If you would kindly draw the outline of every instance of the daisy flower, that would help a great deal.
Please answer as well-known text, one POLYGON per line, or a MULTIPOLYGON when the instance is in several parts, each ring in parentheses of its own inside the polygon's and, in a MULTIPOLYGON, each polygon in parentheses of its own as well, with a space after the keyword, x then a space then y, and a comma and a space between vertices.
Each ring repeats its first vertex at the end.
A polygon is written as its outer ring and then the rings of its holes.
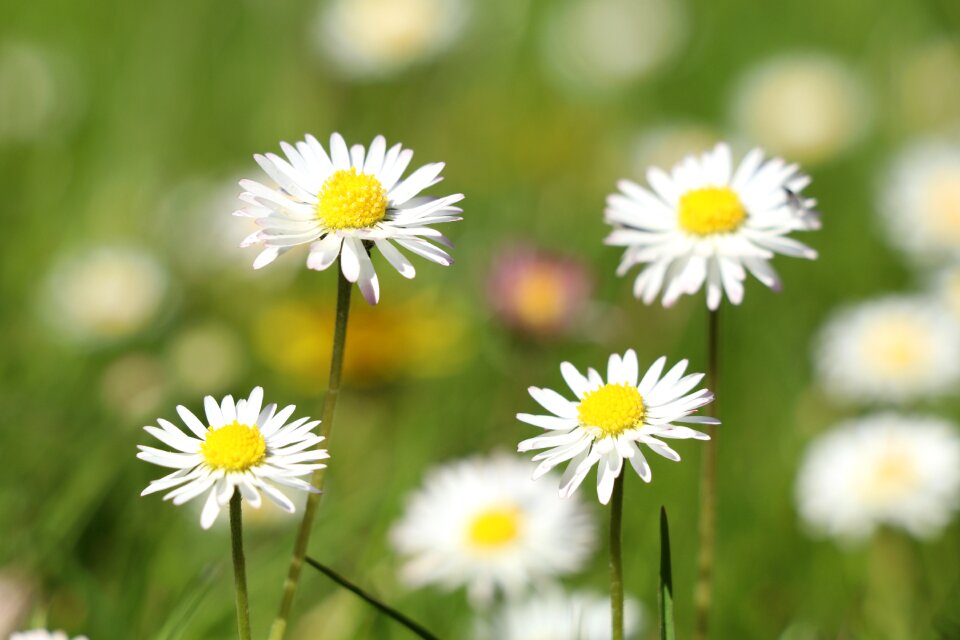
POLYGON ((147 432, 176 451, 172 452, 141 445, 138 458, 176 471, 151 483, 140 495, 173 489, 163 497, 178 506, 204 493, 208 493, 201 515, 201 526, 209 529, 236 490, 253 509, 261 506, 261 492, 280 507, 291 513, 295 511, 295 504, 274 485, 280 485, 316 493, 312 486, 300 478, 326 466, 318 461, 329 458, 326 450, 312 448, 325 438, 311 433, 319 423, 306 417, 287 423, 295 408, 292 404, 277 412, 275 403, 262 408, 263 390, 257 386, 247 399, 236 401, 229 394, 218 404, 211 395, 204 398, 206 424, 182 405, 177 407, 178 414, 193 435, 189 435, 167 420, 158 419, 159 427, 145 426, 147 432))
MULTIPOLYGON (((71 637, 62 631, 50 631, 41 629, 24 631, 11 634, 9 640, 71 640, 71 637)), ((72 640, 88 640, 86 636, 75 636, 72 640)))
POLYGON ((886 179, 880 196, 879 207, 886 225, 890 242, 921 263, 949 257, 960 250, 960 144, 936 140, 916 142, 902 152, 894 161, 886 179))
POLYGON ((41 312, 49 325, 65 338, 79 344, 97 345, 119 341, 133 336, 149 327, 166 308, 170 292, 169 276, 165 268, 142 247, 127 245, 102 245, 78 250, 58 259, 47 276, 42 299, 41 312))
POLYGON ((467 24, 473 3, 468 0, 335 0, 322 3, 314 31, 314 44, 334 65, 334 70, 345 76, 361 80, 370 80, 390 76, 435 57, 456 43, 467 24))
POLYGON ((865 538, 881 524, 904 529, 914 536, 925 538, 934 536, 947 525, 960 504, 960 434, 954 424, 938 418, 884 413, 846 422, 812 443, 804 456, 796 483, 796 499, 800 515, 814 531, 843 539, 865 538))
POLYGON ((674 422, 715 425, 720 421, 711 417, 690 415, 715 398, 710 391, 703 389, 691 393, 704 376, 699 373, 684 375, 688 362, 683 359, 662 376, 667 357, 660 357, 640 379, 636 352, 630 349, 622 357, 614 353, 609 359, 606 382, 592 367, 584 376, 569 361, 561 364, 561 374, 577 399, 571 401, 553 390, 530 387, 529 394, 552 415, 517 414, 518 420, 546 430, 547 434, 519 442, 518 452, 545 449, 532 458, 539 463, 532 477, 537 479, 561 463, 568 462, 560 484, 560 495, 567 498, 574 493, 592 467, 597 464, 597 495, 602 504, 608 504, 615 480, 620 475, 624 459, 629 460, 637 474, 647 483, 651 478, 651 470, 639 446, 643 443, 656 453, 672 461, 680 461, 680 455, 660 438, 710 440, 708 435, 674 422))
POLYGON ((253 157, 278 187, 272 187, 248 179, 239 183, 245 190, 239 198, 248 205, 234 214, 253 218, 262 229, 246 237, 241 246, 261 244, 265 247, 252 264, 256 270, 272 262, 281 254, 298 245, 309 245, 308 269, 325 270, 340 258, 340 267, 347 280, 357 283, 367 301, 375 305, 379 299, 379 281, 369 253, 375 247, 402 276, 413 279, 416 269, 398 247, 444 266, 452 264, 452 257, 430 241, 452 247, 451 241, 430 225, 460 220, 462 210, 452 205, 464 199, 461 193, 438 198, 418 196, 421 191, 440 182, 443 162, 424 165, 402 180, 414 153, 398 144, 387 150, 385 139, 378 135, 367 149, 358 144, 349 148, 339 133, 331 135, 329 154, 311 134, 295 145, 280 143, 286 159, 272 153, 253 157))
POLYGON ((870 110, 871 98, 862 78, 842 60, 816 53, 793 53, 767 59, 747 71, 737 85, 732 111, 740 132, 748 139, 753 140, 776 153, 783 154, 806 163, 824 162, 838 156, 854 146, 868 132, 872 117, 870 110))
POLYGON ((960 322, 960 256, 951 263, 942 269, 933 277, 933 288, 935 299, 949 310, 955 321, 960 322))
POLYGON ((729 145, 721 144, 699 157, 691 156, 674 166, 670 174, 653 167, 646 174, 652 191, 626 179, 617 183, 621 192, 608 196, 604 219, 615 228, 605 240, 608 245, 627 247, 617 272, 621 277, 637 264, 646 265, 634 281, 634 295, 648 305, 663 291, 663 306, 671 306, 682 294, 693 294, 705 285, 708 308, 717 310, 724 294, 735 305, 742 301, 747 270, 769 288, 780 290, 780 279, 768 262, 777 253, 814 260, 816 251, 787 236, 792 231, 819 229, 819 217, 812 209, 816 202, 800 194, 811 180, 795 166, 777 158, 765 161, 762 150, 752 149, 734 171, 729 145))
POLYGON ((473 457, 439 467, 428 473, 422 487, 409 498, 405 514, 391 530, 390 538, 394 547, 405 559, 400 576, 411 586, 434 584, 450 589, 466 586, 471 602, 479 606, 488 604, 498 590, 514 597, 533 584, 581 569, 593 550, 596 530, 591 516, 580 501, 561 501, 554 492, 530 480, 526 465, 506 455, 499 454, 487 457, 473 457))
MULTIPOLYGON (((609 640, 611 633, 611 611, 609 597, 589 592, 566 593, 554 588, 518 601, 506 603, 489 622, 485 619, 478 621, 478 638, 482 640, 609 640)), ((624 604, 624 638, 633 638, 640 632, 643 620, 641 608, 636 600, 628 597, 624 604)))
POLYGON ((488 278, 487 295, 489 303, 498 318, 505 324, 519 332, 535 338, 552 338, 568 333, 585 314, 592 291, 592 278, 586 266, 579 261, 528 246, 521 245, 504 249, 494 258, 494 265, 488 278))
POLYGON ((815 353, 815 362, 823 387, 837 399, 865 402, 899 403, 951 393, 960 383, 960 325, 935 301, 906 297, 887 297, 843 309, 833 316, 821 331, 815 353))

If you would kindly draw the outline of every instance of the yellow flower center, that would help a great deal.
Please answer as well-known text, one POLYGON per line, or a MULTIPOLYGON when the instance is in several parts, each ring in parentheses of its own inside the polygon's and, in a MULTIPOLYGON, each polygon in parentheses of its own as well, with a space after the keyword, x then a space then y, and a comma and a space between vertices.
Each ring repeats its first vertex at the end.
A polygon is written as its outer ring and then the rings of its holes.
POLYGON ((512 542, 518 537, 520 530, 520 511, 514 506, 494 506, 481 511, 475 516, 468 527, 467 536, 470 543, 476 547, 489 550, 502 547, 512 542))
POLYGON ((732 232, 742 224, 746 217, 746 210, 735 192, 728 187, 707 187, 690 191, 681 196, 679 206, 679 223, 682 229, 694 235, 705 236, 732 232))
POLYGON ((256 425, 249 426, 235 422, 217 429, 210 428, 207 433, 205 441, 201 446, 201 451, 207 464, 216 469, 221 469, 229 471, 245 471, 261 463, 266 457, 266 446, 265 439, 256 425))
POLYGON ((316 210, 317 217, 330 229, 356 229, 370 227, 385 217, 388 202, 385 188, 375 176, 357 172, 355 168, 335 171, 324 183, 318 195, 316 210))
POLYGON ((645 407, 643 399, 636 387, 626 384, 608 384, 598 389, 587 393, 581 401, 578 407, 580 425, 599 428, 605 436, 616 436, 626 430, 640 425, 645 415, 645 407))

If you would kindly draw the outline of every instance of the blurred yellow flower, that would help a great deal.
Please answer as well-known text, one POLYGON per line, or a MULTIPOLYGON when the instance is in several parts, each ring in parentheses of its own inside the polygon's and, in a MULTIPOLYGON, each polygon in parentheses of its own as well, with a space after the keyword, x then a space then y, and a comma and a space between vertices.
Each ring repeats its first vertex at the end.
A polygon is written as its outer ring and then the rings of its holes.
MULTIPOLYGON (((344 359, 344 377, 349 384, 374 386, 410 377, 431 377, 444 375, 456 369, 472 356, 469 338, 470 329, 467 318, 452 305, 442 304, 434 295, 426 294, 401 302, 382 303, 376 307, 356 305, 352 306, 344 359)), ((295 299, 266 307, 255 323, 255 342, 262 358, 272 367, 289 377, 292 382, 308 390, 315 390, 328 376, 335 310, 331 306, 313 305, 295 299)))

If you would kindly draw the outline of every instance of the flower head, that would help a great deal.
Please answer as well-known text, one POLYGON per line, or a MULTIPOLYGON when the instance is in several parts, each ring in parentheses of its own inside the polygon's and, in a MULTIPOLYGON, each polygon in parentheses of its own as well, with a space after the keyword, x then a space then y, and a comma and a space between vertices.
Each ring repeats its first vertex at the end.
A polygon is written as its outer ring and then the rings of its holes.
POLYGON ((336 66, 336 70, 344 75, 360 79, 368 79, 386 76, 433 57, 455 43, 466 25, 471 3, 466 0, 336 0, 323 3, 317 26, 317 44, 336 66))
MULTIPOLYGON (((484 640, 609 640, 611 632, 611 611, 608 597, 588 592, 564 593, 554 587, 521 600, 507 603, 494 616, 490 623, 485 619, 479 622, 478 637, 484 640)), ((624 601, 624 628, 626 638, 634 638, 642 626, 643 618, 639 603, 631 597, 624 601)))
POLYGON ((263 390, 257 386, 248 398, 236 401, 229 394, 218 404, 211 395, 204 398, 206 425, 184 406, 178 406, 176 410, 192 435, 188 434, 167 420, 158 419, 158 426, 143 427, 148 433, 176 451, 168 451, 140 445, 137 457, 157 465, 177 469, 172 473, 151 483, 140 495, 173 489, 163 497, 178 506, 204 493, 208 493, 201 515, 201 525, 206 529, 212 525, 221 511, 237 490, 251 507, 260 508, 261 492, 283 509, 292 513, 295 509, 294 503, 274 485, 280 485, 312 492, 317 490, 300 478, 326 466, 319 462, 329 457, 326 450, 313 448, 325 438, 311 433, 320 421, 310 421, 306 417, 287 423, 295 408, 292 404, 277 412, 275 403, 262 408, 263 390))
POLYGON ((839 59, 820 54, 800 54, 794 53, 767 59, 748 71, 738 84, 733 109, 739 130, 749 139, 753 140, 775 153, 786 155, 806 163, 822 162, 841 154, 863 138, 870 125, 870 96, 858 74, 839 59))
POLYGON ((730 148, 724 143, 699 157, 690 156, 675 166, 670 174, 653 167, 646 173, 652 191, 626 179, 619 182, 620 193, 608 195, 605 220, 615 228, 606 240, 606 244, 627 247, 617 272, 623 276, 636 264, 646 265, 634 282, 634 295, 649 304, 663 291, 663 306, 671 306, 681 295, 697 293, 705 284, 708 308, 717 309, 724 294, 734 305, 742 301, 747 270, 768 287, 780 289, 780 279, 768 262, 777 253, 814 260, 817 252, 787 236, 790 232, 819 228, 819 220, 812 208, 816 202, 800 194, 809 183, 809 178, 779 158, 765 161, 762 151, 754 148, 734 171, 730 148))
POLYGON ((660 438, 709 440, 709 436, 688 427, 672 424, 676 422, 714 425, 720 422, 713 417, 690 415, 713 400, 713 394, 705 388, 691 393, 704 376, 699 373, 684 375, 688 363, 684 359, 662 376, 666 358, 659 358, 640 380, 636 353, 629 349, 622 357, 616 354, 610 355, 606 381, 595 369, 589 369, 586 377, 567 361, 560 366, 561 374, 577 399, 571 401, 553 390, 530 387, 530 396, 552 415, 516 414, 519 420, 546 430, 547 434, 522 441, 517 448, 521 452, 542 449, 532 460, 540 463, 532 474, 535 480, 561 463, 568 463, 560 483, 560 495, 567 498, 574 493, 594 465, 598 466, 597 495, 603 505, 609 501, 615 480, 621 473, 624 459, 629 460, 637 474, 648 483, 651 478, 651 470, 639 446, 643 443, 656 453, 670 460, 679 461, 680 455, 660 438))
POLYGON ((42 310, 48 322, 67 338, 80 343, 104 343, 127 338, 146 328, 161 311, 169 289, 168 276, 163 266, 151 257, 150 253, 138 247, 105 245, 82 250, 57 260, 47 279, 42 310))
POLYGON ((837 538, 854 539, 866 537, 879 525, 899 527, 918 537, 932 537, 947 524, 960 504, 960 435, 955 425, 939 418, 885 413, 846 422, 812 443, 805 454, 796 484, 796 497, 800 515, 815 530, 837 538))
POLYGON ((261 268, 272 262, 281 254, 298 245, 309 244, 308 269, 325 270, 339 258, 342 273, 351 282, 357 283, 368 302, 375 305, 379 300, 379 281, 369 254, 375 247, 402 276, 413 279, 416 272, 412 264, 396 245, 429 260, 445 266, 452 264, 452 257, 427 239, 452 247, 448 239, 430 225, 460 220, 461 209, 451 206, 464 198, 461 193, 440 198, 417 196, 421 191, 440 182, 443 163, 427 164, 400 180, 414 153, 398 144, 387 150, 385 139, 378 135, 367 149, 358 144, 348 148, 343 138, 336 133, 331 136, 330 155, 311 134, 295 145, 281 143, 286 159, 272 153, 254 156, 260 166, 279 187, 274 188, 251 180, 241 180, 239 185, 246 190, 239 197, 248 205, 234 214, 253 218, 263 228, 244 239, 243 246, 261 244, 265 247, 254 261, 254 268, 261 268))
POLYGON ((926 300, 903 297, 888 297, 840 310, 823 328, 815 355, 822 385, 832 395, 841 399, 892 404, 950 393, 960 382, 960 325, 940 305, 926 300))
POLYGON ((398 552, 406 558, 401 575, 411 585, 437 584, 447 588, 466 586, 474 604, 487 604, 498 589, 515 596, 532 584, 580 569, 593 549, 595 534, 593 522, 580 502, 560 501, 553 492, 530 480, 526 466, 511 457, 499 454, 488 457, 474 457, 438 467, 428 474, 422 488, 410 497, 405 515, 391 530, 391 540, 398 552))
POLYGON ((504 323, 521 332, 531 336, 548 337, 565 333, 575 323, 589 301, 592 285, 589 274, 584 265, 577 261, 526 247, 515 247, 505 251, 496 258, 494 267, 489 279, 488 298, 496 314, 504 323))
MULTIPOLYGON (((71 640, 71 637, 62 631, 50 631, 43 629, 24 631, 11 634, 9 640, 71 640)), ((72 640, 88 640, 86 636, 75 636, 72 640)))
POLYGON ((890 241, 919 262, 926 262, 947 257, 960 251, 960 144, 932 140, 918 142, 907 148, 896 158, 885 182, 879 203, 888 231, 890 241))

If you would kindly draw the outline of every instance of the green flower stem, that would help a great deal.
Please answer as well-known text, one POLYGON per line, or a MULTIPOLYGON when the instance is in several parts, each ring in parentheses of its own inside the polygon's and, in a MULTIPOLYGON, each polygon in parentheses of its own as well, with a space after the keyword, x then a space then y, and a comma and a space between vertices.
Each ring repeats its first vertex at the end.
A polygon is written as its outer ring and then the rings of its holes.
POLYGON ((436 636, 425 628, 402 613, 384 603, 351 582, 346 578, 331 569, 308 556, 306 560, 307 564, 318 570, 340 586, 353 593, 385 615, 397 622, 419 637, 425 640, 439 640, 436 636))
POLYGON ((609 551, 610 555, 610 588, 612 631, 612 640, 624 640, 624 594, 622 572, 622 556, 621 552, 622 532, 622 518, 623 486, 625 470, 621 470, 621 474, 615 481, 612 494, 610 509, 609 551))
MULTIPOLYGON (((707 442, 702 461, 699 513, 699 544, 697 568, 698 572, 694 596, 695 614, 695 630, 694 637, 698 640, 706 640, 709 635, 709 619, 712 602, 712 588, 715 552, 717 428, 711 425, 705 428, 711 439, 707 442)), ((719 375, 719 310, 709 312, 707 345, 708 353, 707 386, 715 394, 710 413, 713 417, 719 417, 718 397, 719 375)))
MULTIPOLYGON (((328 445, 334 419, 336 404, 340 389, 344 350, 352 284, 343 276, 338 259, 336 266, 338 277, 338 289, 332 354, 329 379, 323 409, 320 433, 326 440, 319 446, 328 445)), ((311 493, 308 498, 296 539, 287 578, 285 582, 279 611, 270 631, 270 640, 282 640, 285 634, 295 595, 305 558, 313 523, 320 499, 321 493, 311 493)), ((325 469, 318 469, 313 473, 311 484, 319 490, 323 489, 325 477, 325 469)))
POLYGON ((247 585, 243 547, 241 495, 239 489, 235 489, 234 493, 230 500, 229 508, 233 564, 236 598, 238 633, 240 640, 251 640, 251 634, 247 585))

